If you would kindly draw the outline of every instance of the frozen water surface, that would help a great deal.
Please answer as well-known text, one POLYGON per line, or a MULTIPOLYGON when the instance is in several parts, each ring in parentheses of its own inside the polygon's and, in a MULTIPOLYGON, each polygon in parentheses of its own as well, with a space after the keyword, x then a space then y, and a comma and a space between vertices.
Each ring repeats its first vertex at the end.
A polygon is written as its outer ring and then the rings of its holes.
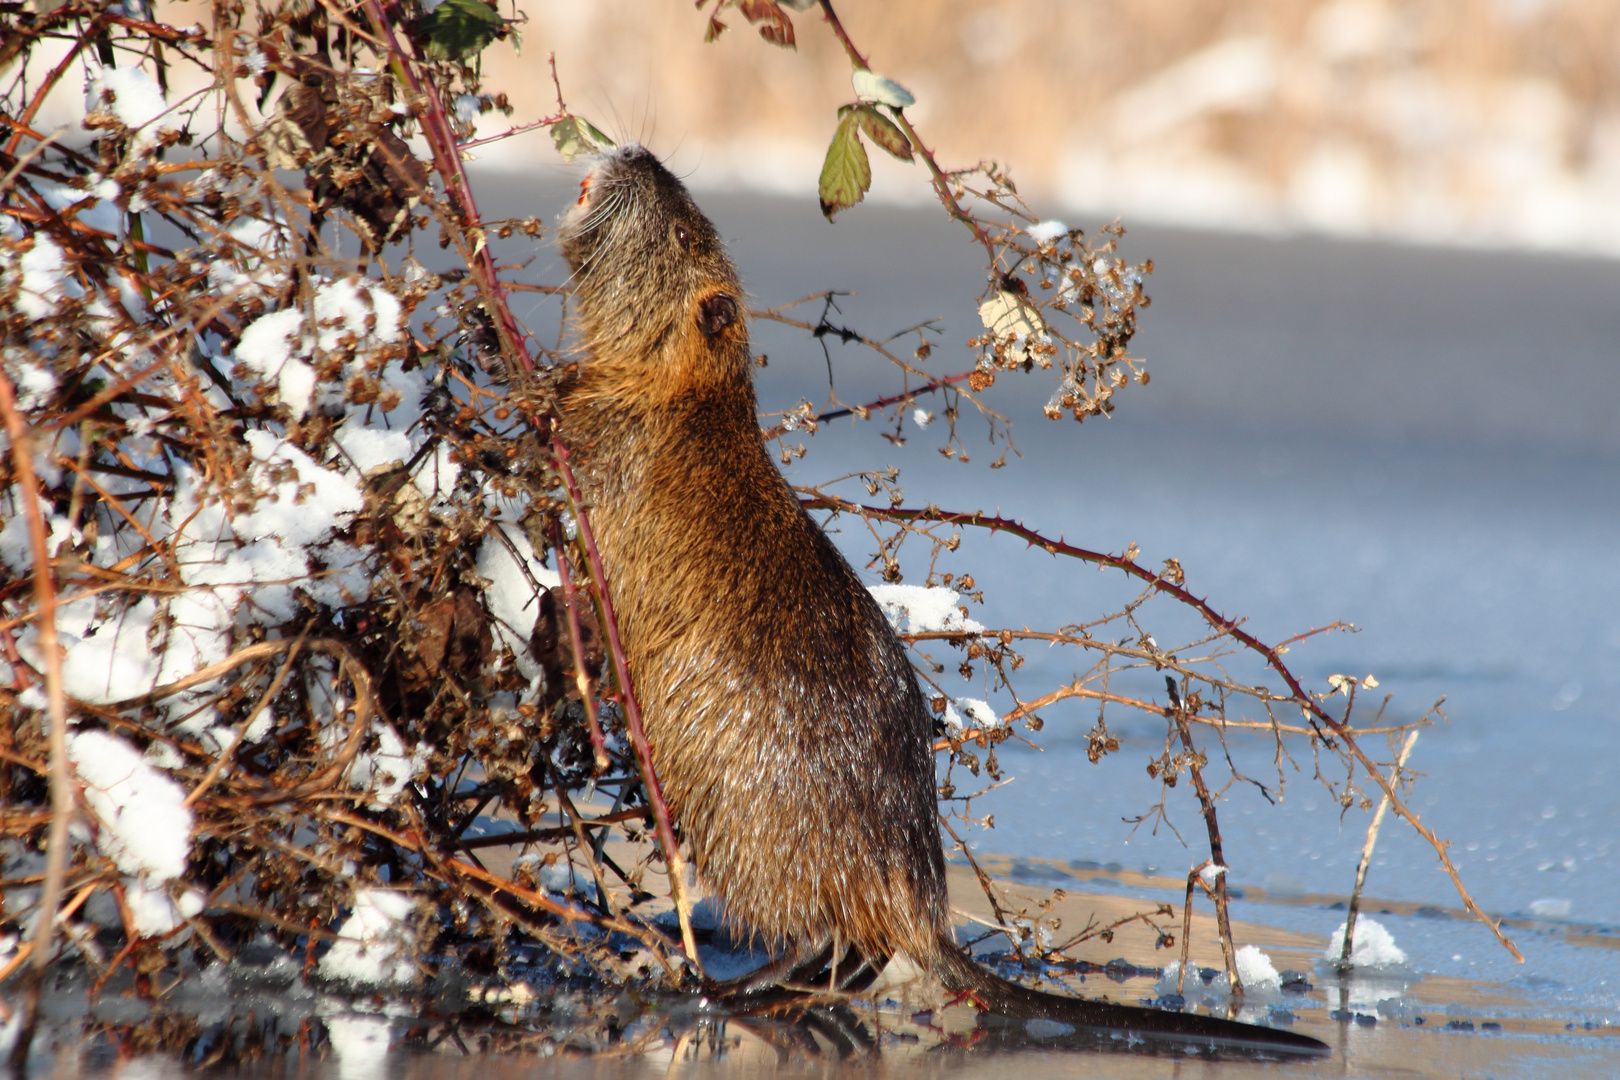
MULTIPOLYGON (((1392 815, 1369 876, 1367 908, 1407 957, 1407 965, 1340 991, 1324 968, 1307 973, 1344 1021, 1318 1028, 1357 1075, 1613 1076, 1620 1051, 1608 1028, 1619 998, 1620 690, 1620 264, 1517 254, 1132 230, 1124 254, 1158 264, 1135 352, 1149 359, 1152 385, 1126 389, 1113 420, 1050 423, 1039 415, 1055 381, 1049 374, 1002 378, 986 400, 1012 420, 1022 457, 993 472, 977 419, 963 419, 968 466, 940 457, 943 425, 906 425, 903 447, 881 440, 876 425, 822 431, 790 474, 813 483, 858 467, 899 465, 908 504, 996 510, 1085 547, 1119 552, 1137 542, 1144 566, 1177 557, 1193 590, 1270 642, 1340 619, 1362 632, 1317 638, 1288 654, 1295 672, 1320 688, 1329 674, 1375 675, 1395 717, 1412 718, 1443 696, 1449 721, 1424 731, 1410 764, 1421 776, 1412 804, 1443 838, 1482 907, 1504 917, 1527 962, 1520 966, 1469 920, 1428 846, 1392 815), (1530 1035, 1498 1035, 1487 1017, 1521 1019, 1530 1035)), ((1203 833, 1189 790, 1172 792, 1171 819, 1187 838, 1122 823, 1158 798, 1143 765, 1163 748, 1163 727, 1118 714, 1119 752, 1092 766, 1083 753, 1092 710, 1052 708, 1037 753, 1008 742, 998 753, 1013 782, 978 804, 998 825, 971 838, 1009 874, 1041 885, 1176 900, 1203 833)), ((831 288, 847 289, 838 319, 876 337, 939 317, 934 371, 966 369, 965 338, 977 332, 978 253, 941 214, 860 206, 829 227, 813 205, 699 192, 727 240, 759 307, 831 288)), ((1317 953, 1340 924, 1368 818, 1359 808, 1343 816, 1302 759, 1273 807, 1252 788, 1233 788, 1221 810, 1237 919, 1315 936, 1317 953)), ((1135 593, 1116 575, 1027 551, 1018 540, 969 535, 949 568, 973 573, 988 601, 970 615, 986 625, 1054 626, 1096 617, 1135 593)), ((383 1055, 392 1020, 345 1020, 317 1074, 343 1077, 532 1074, 750 1073, 774 1057, 702 1057, 692 1047, 625 1062, 383 1055)), ((1172 1061, 1021 1056, 890 1058, 876 1069, 910 1075, 1180 1075, 1172 1061)), ((825 399, 827 367, 819 342, 757 323, 762 409, 825 399)), ((894 390, 889 375, 863 353, 828 342, 840 396, 856 403, 894 390)), ((484 208, 489 217, 552 211, 568 204, 567 176, 545 197, 524 182, 491 176, 484 208)), ((1027 649, 1025 688, 1069 681, 1072 659, 1027 649)), ((59 1060, 59 1074, 167 1074, 168 1065, 59 1060)), ((1277 789, 1268 746, 1233 744, 1238 766, 1277 789)), ((1165 607, 1149 621, 1161 644, 1192 637, 1197 625, 1165 607)), ((871 554, 862 529, 839 538, 858 566, 871 554)), ((541 281, 558 277, 556 260, 543 253, 530 272, 541 281)), ((1230 1064, 1213 1073, 1235 1077, 1263 1067, 1230 1064)), ((1147 677, 1132 690, 1163 695, 1147 677)))

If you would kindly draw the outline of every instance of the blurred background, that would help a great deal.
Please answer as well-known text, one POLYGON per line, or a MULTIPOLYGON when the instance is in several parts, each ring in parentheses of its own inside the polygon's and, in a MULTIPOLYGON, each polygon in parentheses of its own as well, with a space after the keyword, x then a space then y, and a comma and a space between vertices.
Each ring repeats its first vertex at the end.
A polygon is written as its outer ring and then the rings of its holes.
MULTIPOLYGON (((876 69, 907 86, 918 99, 909 113, 946 162, 967 165, 987 157, 1010 166, 1023 191, 1052 209, 1157 223, 1620 254, 1620 4, 1610 0, 1068 0, 845 0, 839 16, 876 69)), ((568 104, 617 137, 647 137, 706 186, 812 193, 838 104, 851 100, 848 63, 815 9, 795 13, 797 52, 772 48, 732 9, 717 43, 703 44, 704 18, 689 3, 630 0, 537 0, 525 3, 524 54, 485 68, 519 105, 517 120, 547 115, 554 100, 542 61, 554 49, 568 104)), ((875 195, 896 201, 930 198, 916 171, 883 162, 875 195)), ((542 132, 487 154, 514 162, 554 161, 542 132)))

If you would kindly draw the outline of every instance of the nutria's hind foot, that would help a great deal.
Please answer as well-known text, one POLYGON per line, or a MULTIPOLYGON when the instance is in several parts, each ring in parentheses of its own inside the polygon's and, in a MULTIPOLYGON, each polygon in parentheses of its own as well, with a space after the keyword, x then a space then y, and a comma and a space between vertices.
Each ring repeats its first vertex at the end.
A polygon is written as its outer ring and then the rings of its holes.
POLYGON ((857 949, 835 945, 829 938, 818 942, 797 944, 756 970, 734 979, 708 984, 704 990, 711 998, 746 1008, 757 1008, 817 995, 857 994, 871 986, 883 969, 887 959, 873 961, 863 956, 857 949))

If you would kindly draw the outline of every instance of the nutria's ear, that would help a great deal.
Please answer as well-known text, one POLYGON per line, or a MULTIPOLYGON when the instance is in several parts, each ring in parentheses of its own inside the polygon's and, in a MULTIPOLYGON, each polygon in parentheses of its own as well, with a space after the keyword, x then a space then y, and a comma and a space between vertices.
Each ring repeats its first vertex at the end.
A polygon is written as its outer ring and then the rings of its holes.
POLYGON ((697 319, 699 325, 705 335, 712 338, 718 335, 737 320, 738 313, 735 299, 726 293, 717 293, 707 297, 700 302, 697 319))

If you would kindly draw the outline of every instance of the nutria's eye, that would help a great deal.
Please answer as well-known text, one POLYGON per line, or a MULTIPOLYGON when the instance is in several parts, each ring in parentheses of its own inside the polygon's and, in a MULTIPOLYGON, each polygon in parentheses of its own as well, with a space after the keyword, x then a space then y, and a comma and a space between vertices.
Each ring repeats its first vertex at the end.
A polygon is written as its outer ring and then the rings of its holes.
POLYGON ((688 230, 683 224, 677 223, 674 226, 674 236, 678 243, 685 249, 689 248, 691 243, 691 238, 688 230))
POLYGON ((717 293, 706 298, 699 304, 698 319, 699 325, 705 335, 711 338, 719 334, 736 321, 738 313, 735 299, 725 293, 717 293))

